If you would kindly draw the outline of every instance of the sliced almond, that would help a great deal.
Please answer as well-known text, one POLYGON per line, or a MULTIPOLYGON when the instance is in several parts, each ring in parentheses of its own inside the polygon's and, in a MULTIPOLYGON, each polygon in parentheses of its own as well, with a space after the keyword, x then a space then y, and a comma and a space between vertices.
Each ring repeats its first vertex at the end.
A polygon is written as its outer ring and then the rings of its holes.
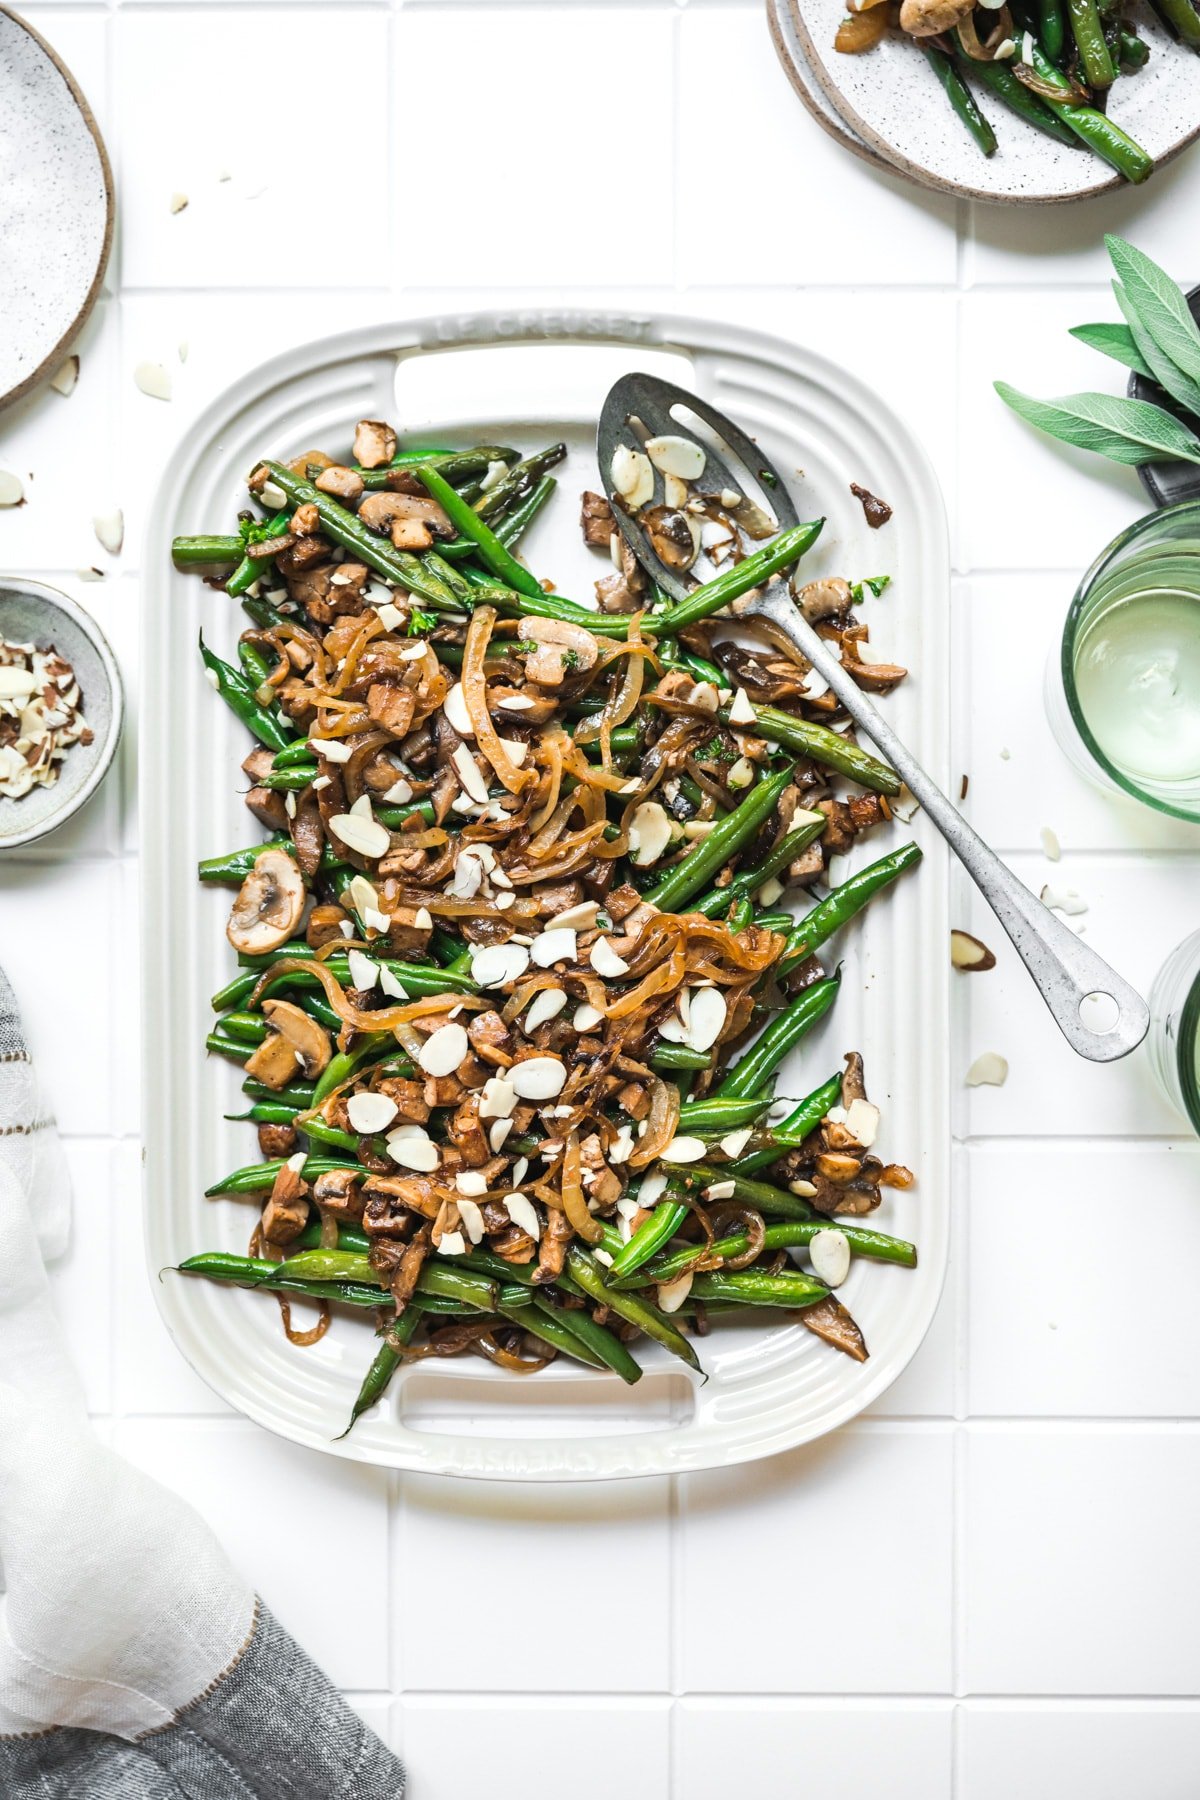
POLYGON ((657 1302, 660 1309, 669 1314, 676 1312, 687 1298, 693 1283, 693 1271, 687 1270, 669 1283, 659 1283, 657 1287, 657 1302))
POLYGON ((93 517, 93 528, 96 536, 103 548, 113 555, 119 555, 123 547, 124 533, 124 521, 123 512, 119 509, 115 508, 93 517))
POLYGON ((386 828, 373 818, 365 818, 359 813, 353 812, 335 815, 328 820, 330 830, 349 848, 364 856, 376 859, 386 854, 391 842, 390 835, 386 828))
POLYGON ((818 1231, 810 1241, 809 1252, 812 1267, 819 1280, 831 1289, 839 1287, 845 1281, 850 1269, 851 1255, 849 1242, 844 1232, 835 1228, 818 1231))
POLYGON ((469 1042, 465 1028, 454 1022, 449 1022, 437 1028, 426 1040, 417 1056, 418 1064, 426 1074, 436 1077, 451 1075, 468 1054, 469 1042))
POLYGON ((576 957, 576 932, 572 928, 554 926, 535 936, 529 948, 530 959, 536 966, 549 969, 557 962, 564 961, 574 962, 576 957))
POLYGON ((993 953, 979 940, 970 934, 956 928, 951 930, 951 962, 954 967, 966 972, 983 972, 995 967, 996 959, 993 953))
POLYGON ((53 390, 65 397, 71 394, 77 383, 80 370, 80 357, 76 354, 72 354, 59 367, 51 377, 49 384, 53 390))
POLYGON ((351 1127, 355 1132, 365 1135, 371 1135, 385 1131, 393 1123, 398 1111, 395 1101, 385 1094, 369 1091, 352 1094, 347 1103, 347 1113, 351 1127))
POLYGON ((692 1048, 698 1051, 708 1051, 717 1041, 725 1027, 727 1016, 727 1005, 723 994, 717 987, 699 988, 693 993, 689 1010, 688 1041, 692 1048))
POLYGON ((524 1029, 527 1034, 556 1017, 567 1006, 568 996, 562 989, 548 988, 538 992, 524 1017, 524 1029))
POLYGON ((625 445, 618 445, 612 459, 611 476, 613 487, 630 508, 636 510, 650 501, 654 494, 654 472, 648 456, 625 445))
POLYGON ((18 505, 24 500, 25 494, 24 484, 21 479, 15 472, 5 469, 0 469, 0 507, 9 507, 18 505))
POLYGON ((973 1087, 981 1085, 1003 1085, 1007 1078, 1009 1067, 1007 1060, 996 1052, 985 1052, 973 1062, 966 1075, 966 1085, 973 1087))
POLYGON ((517 980, 528 969, 530 960, 528 947, 519 944, 510 943, 477 948, 472 954, 472 977, 482 988, 495 989, 517 980))
POLYGON ((644 449, 652 464, 664 474, 674 476, 684 481, 694 481, 702 475, 706 464, 706 455, 702 447, 692 439, 677 435, 666 435, 648 439, 644 449))
POLYGON ((566 1068, 557 1057, 535 1056, 514 1064, 509 1073, 509 1080, 517 1096, 524 1099, 542 1101, 555 1098, 561 1091, 566 1079, 566 1068))
POLYGON ((172 383, 170 374, 161 362, 146 360, 138 363, 134 368, 133 377, 135 384, 144 395, 168 402, 172 397, 172 383))
POLYGON ((702 1138, 684 1135, 673 1138, 661 1151, 661 1161, 672 1164, 685 1164, 700 1161, 704 1158, 707 1146, 702 1138))
POLYGON ((658 860, 671 843, 672 823, 664 808, 656 801, 647 801, 636 807, 630 824, 629 843, 633 862, 640 867, 649 866, 658 860))
POLYGON ((596 939, 589 952, 589 960, 594 971, 603 978, 614 979, 626 974, 629 966, 613 949, 610 940, 602 935, 596 939))

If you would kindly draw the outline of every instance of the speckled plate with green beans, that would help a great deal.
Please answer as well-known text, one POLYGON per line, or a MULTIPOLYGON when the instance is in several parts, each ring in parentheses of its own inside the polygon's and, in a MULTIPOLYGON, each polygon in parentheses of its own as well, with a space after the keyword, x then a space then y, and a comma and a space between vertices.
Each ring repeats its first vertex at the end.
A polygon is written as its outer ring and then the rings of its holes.
MULTIPOLYGON (((775 40, 786 67, 803 62, 803 74, 792 66, 793 81, 811 111, 830 129, 822 113, 831 107, 846 129, 848 147, 861 154, 879 156, 907 178, 934 190, 1001 204, 1054 204, 1080 199, 1127 185, 1108 164, 1083 145, 1060 144, 1025 122, 977 83, 973 91, 998 140, 994 155, 983 156, 951 108, 934 73, 914 41, 891 31, 877 47, 855 56, 836 52, 833 39, 846 12, 841 0, 766 0, 775 40), (777 16, 786 8, 791 29, 781 30, 777 16), (814 84, 820 91, 820 103, 811 96, 814 84)), ((1137 8, 1138 31, 1151 48, 1146 67, 1115 82, 1109 94, 1108 115, 1161 166, 1186 148, 1200 132, 1200 57, 1176 43, 1147 7, 1137 8)))
POLYGON ((244 1255, 254 1212, 233 1194, 206 1200, 204 1190, 246 1158, 237 1068, 203 1054, 214 994, 229 979, 228 892, 197 885, 196 862, 246 841, 246 816, 235 773, 245 750, 245 729, 216 702, 195 654, 198 633, 227 653, 241 628, 237 603, 171 567, 171 540, 235 518, 249 473, 265 452, 284 459, 313 444, 349 445, 358 418, 393 418, 423 441, 508 443, 525 452, 559 438, 568 446, 557 497, 523 542, 527 563, 564 595, 588 593, 597 565, 580 538, 575 495, 598 484, 594 434, 604 397, 615 377, 635 368, 665 374, 735 418, 779 468, 804 516, 826 515, 825 529, 804 562, 806 575, 892 576, 884 597, 863 600, 874 646, 910 665, 913 674, 886 702, 898 728, 937 780, 948 781, 947 550, 942 501, 924 453, 902 422, 852 373, 811 350, 727 324, 631 311, 604 304, 435 318, 360 329, 289 352, 239 378, 190 428, 165 471, 151 515, 143 641, 146 697, 142 741, 145 1228, 152 1292, 181 1351, 224 1401, 287 1438, 355 1461, 462 1476, 574 1481, 680 1472, 759 1458, 824 1434, 881 1398, 915 1354, 936 1310, 946 1267, 949 1205, 948 854, 921 816, 854 852, 856 869, 915 835, 925 852, 920 868, 827 945, 827 966, 843 965, 839 1001, 781 1069, 778 1096, 798 1102, 860 1050, 869 1094, 883 1114, 877 1150, 914 1170, 916 1186, 890 1194, 871 1222, 918 1245, 915 1269, 857 1263, 841 1291, 871 1350, 865 1364, 837 1354, 788 1316, 737 1328, 717 1321, 702 1346, 705 1381, 657 1344, 637 1350, 646 1372, 635 1387, 560 1360, 532 1379, 472 1361, 434 1360, 401 1368, 383 1402, 340 1438, 369 1360, 370 1332, 361 1319, 338 1317, 323 1341, 306 1350, 289 1345, 265 1296, 160 1273, 204 1249, 244 1255), (887 500, 895 510, 883 530, 869 531, 852 481, 887 500))

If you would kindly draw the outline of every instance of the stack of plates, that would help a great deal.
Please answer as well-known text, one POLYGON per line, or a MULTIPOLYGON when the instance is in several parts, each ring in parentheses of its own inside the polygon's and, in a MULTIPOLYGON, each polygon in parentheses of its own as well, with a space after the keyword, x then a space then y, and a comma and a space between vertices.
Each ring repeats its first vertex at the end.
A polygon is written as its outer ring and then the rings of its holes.
MULTIPOLYGON (((977 96, 998 137, 998 148, 991 158, 984 157, 952 111, 931 68, 913 43, 892 32, 873 50, 854 56, 834 50, 834 36, 846 12, 841 0, 766 0, 769 22, 779 56, 804 104, 826 131, 861 158, 934 190, 1005 204, 1061 203, 1123 186, 1122 179, 1089 149, 1064 146, 1034 129, 981 89, 977 96)), ((1110 94, 1108 112, 1160 165, 1186 147, 1200 132, 1200 57, 1177 45, 1147 9, 1139 7, 1138 28, 1152 50, 1146 67, 1117 81, 1110 94)))

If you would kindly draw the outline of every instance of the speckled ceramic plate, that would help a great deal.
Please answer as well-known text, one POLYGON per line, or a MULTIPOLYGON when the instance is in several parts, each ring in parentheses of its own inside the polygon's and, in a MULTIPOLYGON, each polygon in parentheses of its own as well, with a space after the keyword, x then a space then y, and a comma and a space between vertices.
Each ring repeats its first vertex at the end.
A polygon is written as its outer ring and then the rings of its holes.
MULTIPOLYGON (((997 133, 998 149, 990 159, 981 154, 953 114, 934 73, 914 45, 893 33, 872 51, 858 56, 840 55, 833 47, 837 26, 846 13, 841 0, 783 0, 791 15, 797 45, 812 79, 853 135, 910 179, 936 190, 1002 204, 1051 204, 1080 199, 1125 185, 1110 167, 1084 147, 1069 148, 1037 131, 989 96, 980 96, 983 109, 997 133)), ((1179 47, 1146 9, 1139 9, 1138 25, 1152 52, 1147 66, 1136 75, 1120 78, 1111 91, 1108 114, 1161 165, 1180 152, 1200 133, 1200 57, 1179 47)))
POLYGON ((95 121, 79 86, 48 44, 24 21, 0 7, 0 303, 0 407, 9 404, 55 368, 90 311, 102 282, 111 244, 114 212, 111 167, 95 121))
POLYGON ((115 756, 123 724, 123 690, 118 668, 110 647, 95 621, 68 596, 39 582, 13 577, 0 578, 0 636, 12 643, 31 643, 43 650, 53 647, 73 666, 80 688, 83 714, 94 735, 91 743, 71 745, 61 763, 59 779, 50 786, 37 786, 18 800, 0 796, 0 852, 35 841, 58 828, 85 805, 101 784, 115 756))
POLYGON ((811 115, 827 134, 865 161, 877 167, 893 167, 886 159, 873 149, 846 124, 809 69, 800 41, 790 0, 766 0, 769 27, 778 56, 798 95, 811 115))

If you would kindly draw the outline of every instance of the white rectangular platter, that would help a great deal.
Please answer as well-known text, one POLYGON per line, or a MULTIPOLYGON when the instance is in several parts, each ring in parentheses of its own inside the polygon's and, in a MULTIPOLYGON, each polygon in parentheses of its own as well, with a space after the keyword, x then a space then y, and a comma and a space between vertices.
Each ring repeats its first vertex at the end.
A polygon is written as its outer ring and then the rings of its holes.
POLYGON ((390 1467, 464 1476, 565 1480, 684 1472, 758 1458, 822 1435, 863 1410, 893 1382, 918 1349, 939 1301, 947 1257, 949 1192, 947 852, 923 819, 874 834, 853 862, 866 863, 915 833, 925 860, 826 950, 825 962, 843 961, 842 993, 832 1012, 783 1069, 778 1093, 798 1099, 839 1068, 846 1050, 863 1051, 869 1092, 884 1114, 878 1150, 916 1171, 915 1188, 890 1194, 870 1222, 918 1243, 916 1271, 856 1260, 842 1296, 864 1330, 871 1359, 858 1365, 786 1318, 717 1325, 701 1345, 703 1383, 656 1346, 638 1347, 646 1372, 636 1388, 559 1361, 534 1378, 510 1375, 472 1359, 419 1363, 402 1370, 383 1403, 340 1438, 374 1345, 369 1324, 345 1317, 311 1350, 290 1346, 268 1297, 159 1272, 204 1249, 244 1253, 256 1210, 244 1200, 205 1200, 204 1189, 227 1170, 258 1158, 252 1127, 223 1118, 244 1108, 237 1068, 203 1053, 212 996, 234 968, 224 932, 231 892, 197 884, 197 860, 254 842, 261 834, 239 796, 247 736, 205 682, 196 649, 200 629, 219 654, 229 655, 245 620, 239 606, 170 565, 173 534, 230 529, 256 460, 347 446, 359 417, 389 417, 420 442, 509 442, 525 451, 562 437, 570 448, 555 497, 522 547, 531 565, 566 594, 587 597, 600 567, 579 539, 577 493, 597 483, 594 426, 610 381, 631 368, 662 372, 708 398, 760 442, 790 486, 801 517, 828 517, 804 574, 891 575, 886 595, 863 605, 876 653, 913 671, 885 705, 897 728, 943 787, 948 777, 947 554, 943 505, 926 457, 905 426, 852 375, 811 350, 728 325, 681 317, 566 310, 458 315, 361 329, 289 352, 241 377, 191 426, 162 477, 145 563, 141 763, 146 1248, 153 1289, 166 1325, 188 1361, 225 1401, 282 1436, 328 1453, 390 1467), (851 481, 885 497, 895 514, 881 531, 869 532, 851 481))

